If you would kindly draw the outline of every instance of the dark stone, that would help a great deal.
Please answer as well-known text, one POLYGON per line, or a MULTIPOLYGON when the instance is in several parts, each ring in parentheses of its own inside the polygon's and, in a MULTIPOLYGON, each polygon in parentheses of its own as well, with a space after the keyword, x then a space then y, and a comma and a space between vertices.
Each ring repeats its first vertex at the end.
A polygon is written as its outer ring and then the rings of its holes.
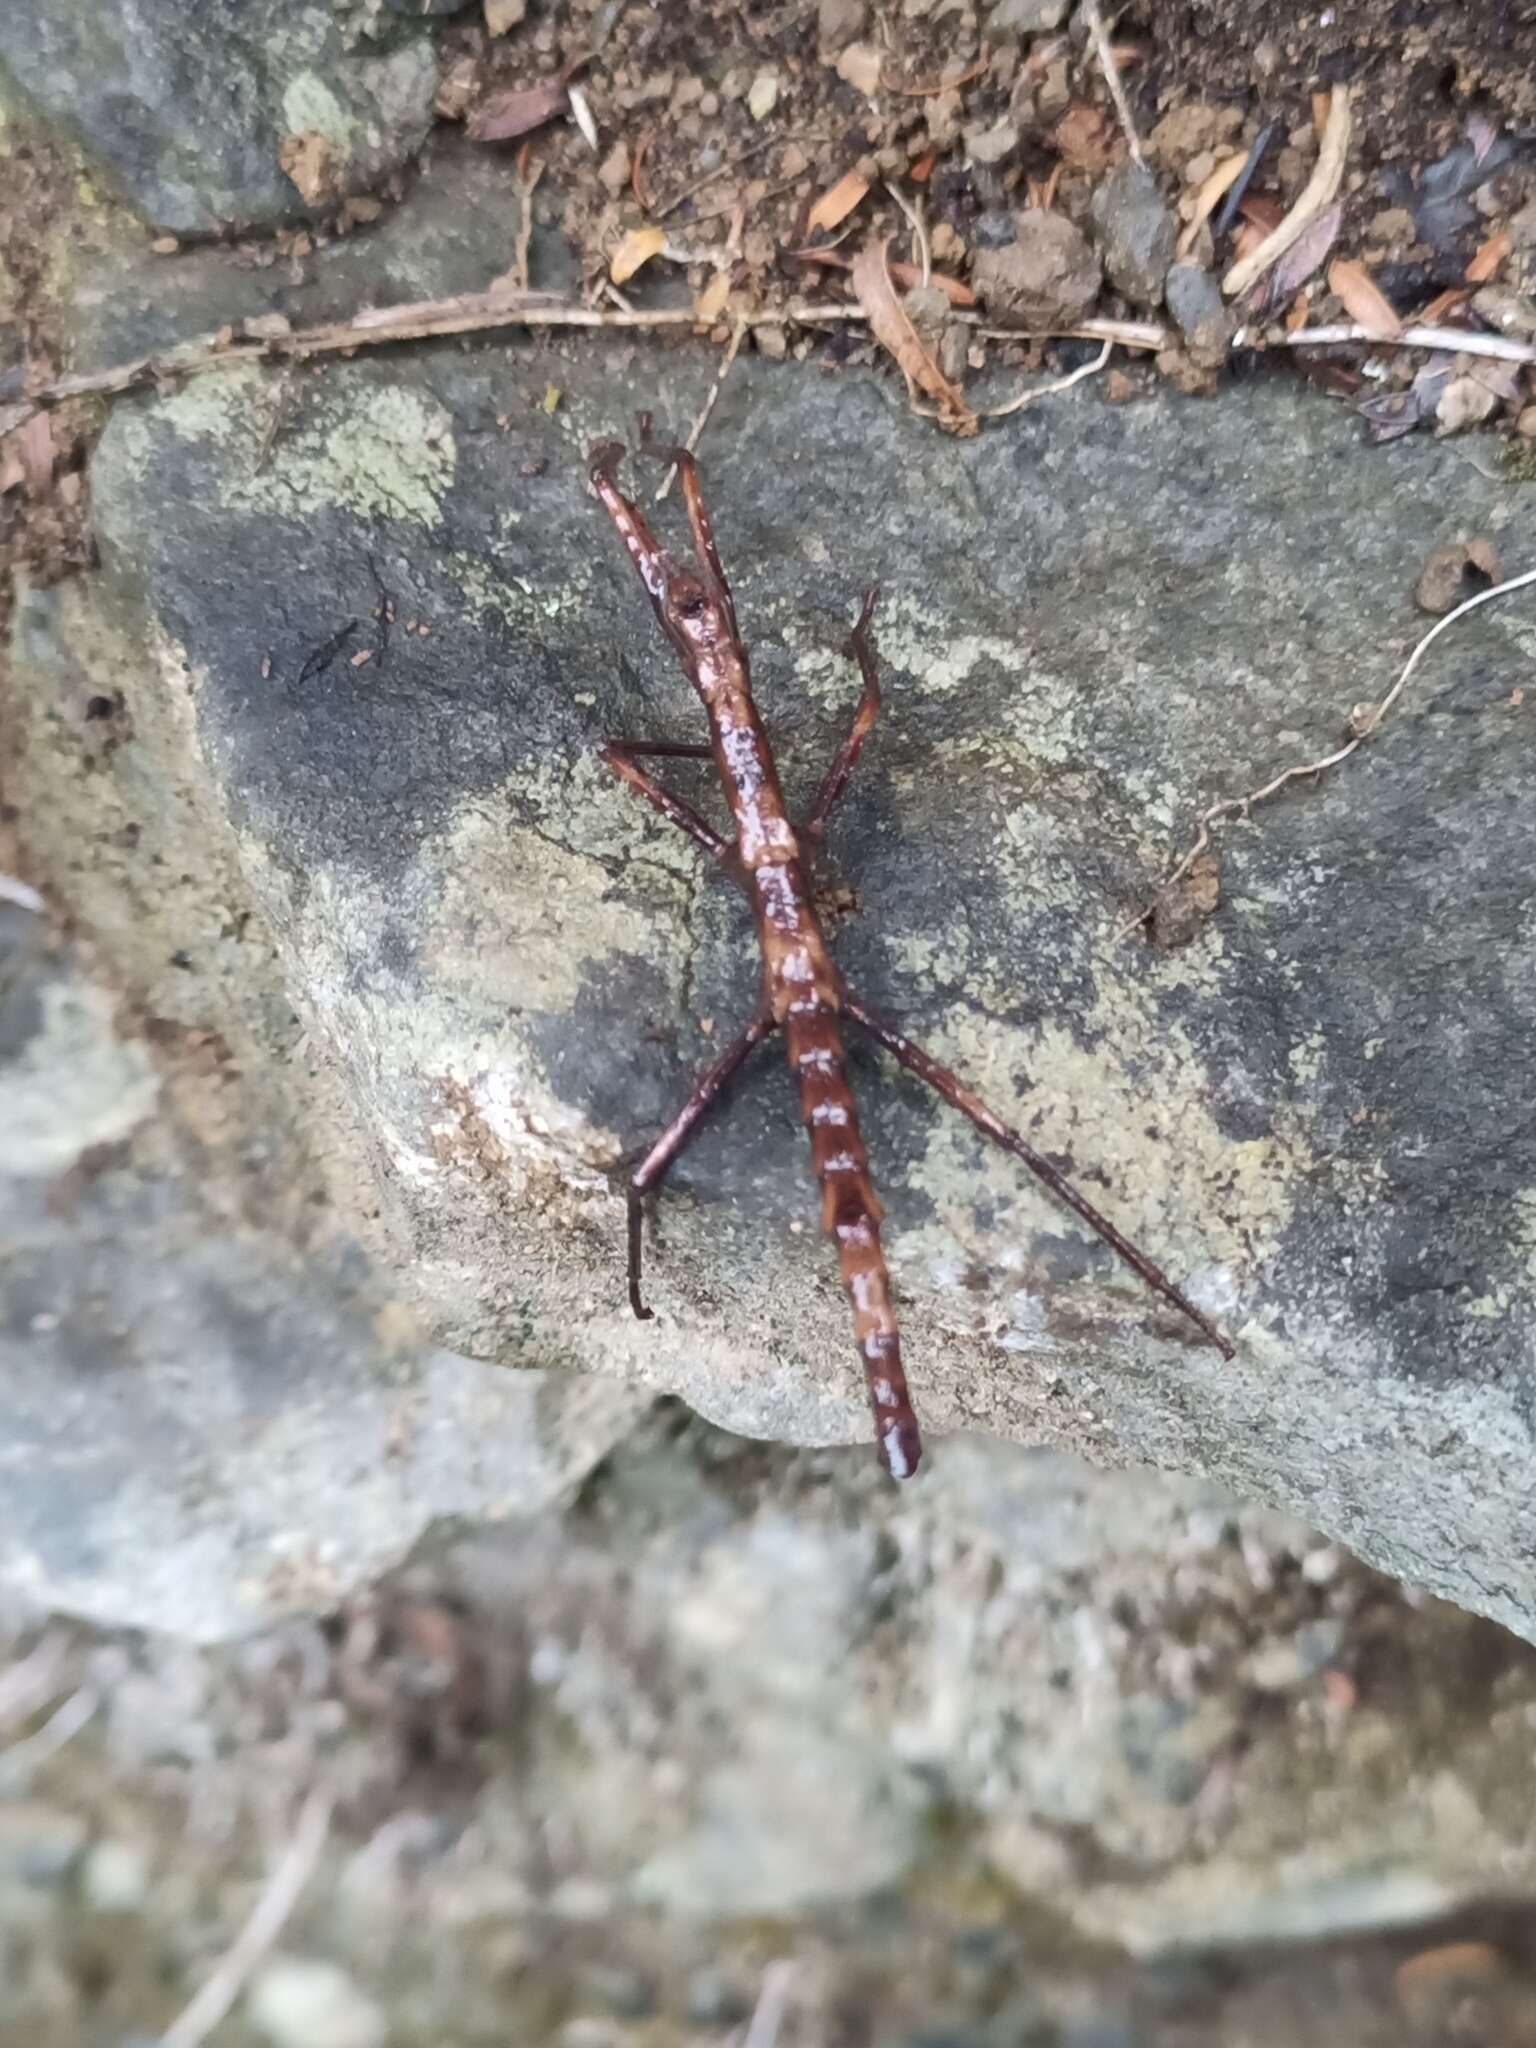
POLYGON ((1109 280, 1132 304, 1153 309, 1162 302, 1165 279, 1176 252, 1177 222, 1162 197, 1155 175, 1145 166, 1128 158, 1098 184, 1091 203, 1091 216, 1109 280))
POLYGON ((383 43, 350 37, 325 0, 175 0, 123 0, 112 8, 55 4, 55 0, 10 0, 0 11, 0 107, 9 99, 61 126, 151 226, 180 233, 212 233, 226 227, 269 224, 310 211, 278 160, 286 137, 320 133, 332 149, 337 193, 372 189, 416 154, 431 124, 437 65, 430 40, 401 26, 383 43))

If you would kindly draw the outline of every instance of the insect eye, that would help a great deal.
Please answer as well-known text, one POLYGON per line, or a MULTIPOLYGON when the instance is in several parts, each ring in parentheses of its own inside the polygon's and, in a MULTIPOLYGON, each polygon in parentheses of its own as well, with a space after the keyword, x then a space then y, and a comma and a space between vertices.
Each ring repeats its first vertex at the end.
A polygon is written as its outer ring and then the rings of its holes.
POLYGON ((703 595, 695 590, 683 595, 678 601, 677 609, 682 617, 689 619, 696 619, 706 610, 706 601, 703 595))

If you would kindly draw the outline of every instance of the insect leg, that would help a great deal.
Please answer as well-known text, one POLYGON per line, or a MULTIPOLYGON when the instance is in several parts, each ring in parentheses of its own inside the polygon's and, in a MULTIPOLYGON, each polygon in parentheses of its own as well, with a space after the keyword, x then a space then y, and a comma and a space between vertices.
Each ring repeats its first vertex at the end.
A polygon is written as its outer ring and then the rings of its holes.
POLYGON ((993 1140, 1023 1162, 1030 1172, 1094 1231, 1149 1286, 1194 1323, 1228 1360, 1235 1355, 1233 1346, 1217 1325, 1195 1306, 1146 1254, 1130 1241, 1017 1131, 1004 1123, 948 1069, 852 995, 846 995, 843 1013, 993 1140))
POLYGON ((691 806, 662 787, 638 763, 637 757, 688 758, 710 758, 711 748, 701 744, 610 739, 599 750, 599 758, 632 789, 693 839, 711 858, 726 863, 733 853, 733 843, 724 839, 691 806))
POLYGON ((878 586, 873 586, 865 593, 859 617, 847 644, 847 652, 858 662, 865 687, 851 728, 823 779, 804 831, 814 840, 822 838, 829 818, 848 783, 865 742, 879 715, 881 699, 876 662, 869 629, 878 596, 878 586))
POLYGON ((653 1312, 644 1305, 640 1290, 642 1255, 643 1199, 646 1192, 657 1185, 697 1132, 719 1095, 745 1062, 751 1052, 777 1029, 776 1021, 768 1011, 759 1011, 746 1028, 699 1077, 682 1109, 654 1145, 628 1183, 628 1284, 630 1305, 637 1318, 649 1320, 653 1312))

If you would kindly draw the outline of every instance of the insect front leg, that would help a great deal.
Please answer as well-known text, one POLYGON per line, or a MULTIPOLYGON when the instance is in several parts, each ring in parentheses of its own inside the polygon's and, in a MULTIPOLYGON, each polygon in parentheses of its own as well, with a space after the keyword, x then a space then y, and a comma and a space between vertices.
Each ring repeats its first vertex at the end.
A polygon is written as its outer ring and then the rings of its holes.
POLYGON ((878 586, 873 586, 865 593, 859 617, 847 644, 847 652, 858 662, 865 686, 852 726, 824 778, 804 830, 813 841, 819 841, 824 835, 829 818, 847 786, 865 742, 879 715, 881 700, 876 661, 869 630, 878 597, 878 586))

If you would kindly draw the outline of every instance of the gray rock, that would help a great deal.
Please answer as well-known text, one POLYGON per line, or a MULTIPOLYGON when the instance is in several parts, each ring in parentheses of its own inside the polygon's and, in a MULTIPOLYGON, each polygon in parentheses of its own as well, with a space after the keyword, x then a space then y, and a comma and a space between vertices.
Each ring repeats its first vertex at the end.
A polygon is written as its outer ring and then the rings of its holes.
MULTIPOLYGON (((6 1280, 0 1335, 0 1518, 6 1530, 0 1588, 34 1605, 210 1640, 241 1634, 274 1614, 326 1606, 403 1555, 433 1520, 461 1512, 531 1512, 574 1484, 646 1405, 623 1387, 483 1365, 424 1344, 345 1241, 302 1262, 282 1236, 231 1217, 244 1191, 219 1186, 200 1147, 194 1173, 165 1128, 170 1102, 142 1041, 116 1035, 113 1000, 46 953, 16 953, 0 963, 0 1252, 6 1280)), ((285 1161, 272 1132, 262 1142, 285 1161)))
POLYGON ((862 31, 868 13, 863 0, 820 0, 818 11, 818 34, 823 47, 833 50, 840 49, 862 31))
MULTIPOLYGON (((741 362, 711 426, 707 483, 793 789, 807 790, 845 727, 855 690, 822 607, 880 580, 887 705, 832 843, 866 910, 840 938, 845 969, 1057 1152, 1238 1337, 1225 1365, 941 1106, 858 1058, 916 1393, 932 1432, 968 1425, 1217 1476, 1235 1492, 1284 1504, 1389 1568, 1536 1633, 1528 1332, 1536 1305, 1528 1214, 1536 1181, 1529 1022, 1536 972, 1523 921, 1533 873, 1523 766, 1501 707, 1527 674, 1518 597, 1443 640, 1378 743, 1223 841, 1222 904, 1203 938, 1169 956, 1112 936, 1185 842, 1192 806, 1332 744, 1345 708, 1395 675, 1417 563, 1446 533, 1516 534, 1519 504, 1445 446, 1410 440, 1383 466, 1336 410, 1287 388, 1238 389, 1216 407, 1106 408, 1086 392, 962 446, 917 430, 887 381, 741 362)), ((93 472, 103 574, 22 606, 19 742, 48 869, 168 1014, 219 1015, 302 1128, 367 1135, 334 1200, 361 1230, 383 1209, 401 1278, 442 1343, 471 1356, 568 1364, 683 1397, 745 1432, 806 1442, 867 1437, 865 1408, 782 1067, 765 1056, 674 1173, 652 1236, 653 1324, 628 1315, 618 1161, 662 1124, 753 997, 751 942, 733 895, 593 761, 605 732, 696 732, 698 714, 582 481, 583 449, 655 397, 658 359, 512 349, 382 356, 317 375, 260 469, 269 383, 245 371, 118 407, 93 472), (80 791, 77 698, 110 686, 129 695, 135 731, 80 791), (164 872, 216 872, 228 904, 196 922, 148 859, 169 828, 170 790, 198 822, 164 872), (113 787, 142 829, 130 858, 100 815, 113 787), (285 1001, 324 1060, 293 1061, 285 1001), (552 377, 566 395, 553 418, 528 402, 552 377)), ((713 366, 668 356, 669 409, 684 420, 704 401, 713 366)))
POLYGON ((1194 361, 1203 367, 1217 367, 1226 360, 1231 329, 1230 318, 1215 277, 1197 264, 1174 264, 1166 274, 1166 298, 1168 309, 1179 326, 1194 361))
POLYGON ((1162 302, 1166 277, 1176 252, 1177 220, 1162 198, 1155 175, 1146 166, 1127 159, 1099 183, 1091 202, 1091 216, 1109 280, 1131 303, 1153 309, 1162 302))
POLYGON ((1014 239, 1001 245, 978 247, 973 260, 973 280, 989 313, 1040 329, 1072 324, 1089 310, 1097 297, 1101 279, 1099 260, 1081 231, 1062 214, 1032 207, 1014 215, 1014 239))
POLYGON ((989 30, 994 34, 1030 34, 1059 28, 1070 11, 1071 0, 995 0, 987 15, 989 30))
POLYGON ((63 128, 151 226, 176 232, 213 233, 227 226, 268 224, 309 211, 278 159, 286 137, 310 134, 325 138, 340 192, 372 188, 415 154, 431 124, 437 65, 430 41, 403 27, 380 43, 349 43, 332 8, 318 0, 202 0, 193 18, 180 0, 126 0, 111 8, 55 5, 52 0, 12 0, 0 13, 0 105, 34 109, 63 128))

